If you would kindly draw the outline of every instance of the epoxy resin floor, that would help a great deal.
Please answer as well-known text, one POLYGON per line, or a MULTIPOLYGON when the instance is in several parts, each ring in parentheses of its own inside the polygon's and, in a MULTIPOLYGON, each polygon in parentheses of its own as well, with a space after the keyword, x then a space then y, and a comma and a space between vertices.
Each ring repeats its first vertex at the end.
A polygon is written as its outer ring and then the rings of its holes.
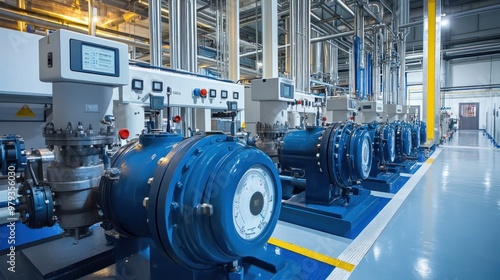
POLYGON ((500 149, 495 149, 485 136, 480 131, 458 131, 450 141, 441 146, 443 150, 418 183, 368 252, 350 275, 349 279, 500 279, 500 149))

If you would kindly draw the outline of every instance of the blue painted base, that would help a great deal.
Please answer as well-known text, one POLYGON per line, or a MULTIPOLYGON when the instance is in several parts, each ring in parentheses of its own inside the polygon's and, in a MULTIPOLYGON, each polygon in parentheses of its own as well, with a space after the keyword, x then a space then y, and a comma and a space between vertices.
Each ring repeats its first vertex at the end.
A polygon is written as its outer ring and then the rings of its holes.
POLYGON ((399 173, 385 172, 375 177, 369 177, 363 181, 361 184, 363 188, 375 191, 386 192, 391 193, 395 193, 399 190, 401 183, 399 182, 400 177, 399 173))
POLYGON ((11 247, 9 246, 16 246, 16 247, 39 240, 57 235, 62 233, 63 231, 57 224, 52 227, 46 227, 39 229, 30 229, 20 222, 15 222, 15 227, 8 227, 8 224, 4 224, 0 226, 0 240, 5 241, 9 240, 8 237, 12 235, 14 240, 15 244, 10 244, 7 242, 0 242, 0 251, 11 247))
POLYGON ((403 162, 396 162, 388 164, 388 168, 389 172, 400 173, 405 173, 414 174, 417 170, 421 166, 417 164, 417 160, 407 160, 403 162))
POLYGON ((305 200, 305 192, 296 195, 289 200, 283 201, 280 216, 280 220, 329 233, 345 237, 350 238, 352 231, 364 218, 372 213, 376 207, 378 202, 378 198, 370 195, 370 191, 359 188, 359 196, 352 196, 348 205, 344 206, 346 202, 345 199, 339 199, 332 205, 327 205, 307 204, 305 200))
POLYGON ((256 253, 240 260, 239 264, 243 269, 236 272, 223 265, 217 267, 213 269, 195 271, 189 270, 173 262, 167 258, 153 245, 149 247, 150 240, 143 238, 131 239, 114 240, 117 260, 114 266, 95 273, 88 279, 108 279, 112 275, 119 279, 149 279, 153 280, 170 279, 167 275, 175 275, 174 279, 193 280, 210 279, 217 280, 270 279, 325 279, 335 267, 269 244, 268 244, 256 253), (114 274, 108 275, 110 271, 114 274))

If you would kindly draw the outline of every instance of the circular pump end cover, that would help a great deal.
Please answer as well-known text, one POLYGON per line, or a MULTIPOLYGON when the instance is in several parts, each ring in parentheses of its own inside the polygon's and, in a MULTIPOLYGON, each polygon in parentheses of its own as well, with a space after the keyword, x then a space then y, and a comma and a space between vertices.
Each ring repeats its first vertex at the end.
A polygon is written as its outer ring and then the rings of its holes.
POLYGON ((367 178, 371 169, 372 155, 372 146, 371 139, 367 131, 365 126, 360 126, 351 122, 339 122, 325 129, 325 132, 323 133, 320 153, 328 156, 321 158, 321 164, 326 167, 330 178, 330 182, 340 187, 348 187, 355 183, 359 180, 367 178))
POLYGON ((410 155, 412 147, 412 131, 411 126, 403 122, 402 127, 403 153, 406 155, 410 155))
POLYGON ((224 133, 207 136, 195 136, 187 139, 175 146, 158 168, 151 185, 148 213, 150 232, 157 247, 161 249, 162 253, 173 261, 191 270, 203 270, 210 269, 248 255, 265 245, 277 224, 281 205, 281 185, 276 167, 270 158, 258 149, 246 146, 236 141, 230 140, 224 133))
POLYGON ((352 165, 351 164, 351 169, 354 179, 358 180, 362 180, 366 179, 369 175, 371 169, 372 157, 372 144, 370 136, 366 129, 358 128, 354 132, 351 136, 350 143, 350 153, 352 165))

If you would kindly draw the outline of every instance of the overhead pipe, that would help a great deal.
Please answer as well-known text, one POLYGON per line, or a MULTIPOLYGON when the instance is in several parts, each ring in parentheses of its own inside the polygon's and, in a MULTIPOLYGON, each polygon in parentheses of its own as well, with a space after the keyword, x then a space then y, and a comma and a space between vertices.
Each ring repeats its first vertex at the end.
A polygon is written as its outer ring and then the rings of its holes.
POLYGON ((392 16, 393 14, 393 13, 391 9, 389 7, 385 2, 384 0, 376 0, 380 3, 381 3, 382 6, 391 13, 392 16))
MULTIPOLYGON (((42 15, 32 11, 18 9, 13 7, 5 8, 5 5, 0 3, 0 16, 8 19, 25 21, 34 25, 38 25, 53 29, 64 29, 81 33, 88 33, 88 25, 66 19, 68 18, 42 15), (61 24, 60 22, 66 22, 65 24, 61 24)), ((130 34, 110 29, 98 27, 96 32, 98 37, 109 38, 115 38, 112 34, 116 36, 123 36, 135 38, 146 41, 148 40, 145 38, 130 34)))
MULTIPOLYGON (((406 38, 409 33, 409 29, 399 29, 400 33, 398 39, 398 50, 400 59, 399 74, 399 85, 397 97, 397 104, 403 105, 407 105, 406 73, 406 38)), ((399 22, 397 22, 398 26, 408 23, 409 19, 409 0, 401 0, 398 7, 399 9, 399 16, 400 14, 399 22)), ((397 30, 399 28, 394 28, 397 30)))
POLYGON ((229 46, 228 77, 231 80, 236 81, 240 80, 240 66, 239 43, 240 39, 239 26, 239 1, 227 1, 226 4, 227 17, 228 39, 229 46))
POLYGON ((278 76, 278 33, 277 6, 277 0, 269 0, 261 2, 262 18, 262 34, 263 56, 262 62, 263 66, 263 78, 272 78, 278 76))
POLYGON ((96 30, 96 23, 97 25, 96 19, 97 13, 97 9, 94 5, 94 0, 88 0, 88 35, 95 36, 96 30))
POLYGON ((150 64, 153 66, 161 67, 163 63, 162 62, 162 39, 161 16, 161 0, 149 0, 149 22, 150 54, 150 64))
POLYGON ((340 0, 335 0, 336 4, 337 3, 345 10, 353 16, 356 14, 342 1, 340 0))
MULTIPOLYGON (((320 7, 324 10, 329 13, 333 16, 337 15, 336 10, 335 12, 332 8, 325 4, 324 4, 320 7)), ((354 29, 354 27, 348 22, 343 18, 341 17, 337 20, 339 21, 344 25, 348 27, 350 30, 354 29)), ((347 12, 351 13, 352 11, 349 7, 349 11, 347 12)))
POLYGON ((309 65, 310 59, 310 0, 306 1, 291 1, 291 8, 290 8, 292 32, 291 33, 291 50, 295 73, 291 73, 295 82, 296 91, 308 93, 309 89, 310 69, 309 65))
POLYGON ((353 42, 354 56, 354 77, 355 81, 354 86, 354 91, 357 97, 361 99, 365 99, 365 86, 364 88, 366 78, 365 73, 365 64, 364 41, 364 16, 363 11, 366 9, 357 4, 355 7, 355 34, 353 42))
MULTIPOLYGON (((20 9, 26 9, 26 0, 17 0, 17 7, 20 9)), ((17 29, 22 32, 25 31, 25 23, 21 21, 18 21, 17 24, 18 25, 17 29)))
POLYGON ((317 42, 340 38, 354 35, 354 31, 348 31, 346 32, 340 33, 323 36, 314 38, 311 38, 311 43, 315 43, 317 42))
MULTIPOLYGON (((51 29, 64 29, 80 33, 85 33, 89 30, 85 27, 81 27, 70 24, 66 25, 49 21, 50 20, 36 18, 31 15, 26 15, 18 14, 14 12, 5 10, 0 7, 0 17, 2 17, 14 20, 18 20, 26 22, 35 25, 51 29)), ((106 34, 99 30, 97 30, 96 36, 99 37, 119 42, 126 44, 130 46, 137 47, 143 49, 149 49, 150 47, 149 43, 144 43, 107 34, 106 34)), ((258 72, 254 70, 242 67, 240 70, 242 74, 250 76, 255 77, 257 76, 258 72)), ((198 60, 203 63, 206 63, 212 65, 216 65, 217 62, 213 59, 201 56, 198 56, 198 60)), ((163 46, 162 49, 164 56, 171 58, 171 54, 168 46, 163 46)), ((177 2, 176 0, 171 2, 177 2)))

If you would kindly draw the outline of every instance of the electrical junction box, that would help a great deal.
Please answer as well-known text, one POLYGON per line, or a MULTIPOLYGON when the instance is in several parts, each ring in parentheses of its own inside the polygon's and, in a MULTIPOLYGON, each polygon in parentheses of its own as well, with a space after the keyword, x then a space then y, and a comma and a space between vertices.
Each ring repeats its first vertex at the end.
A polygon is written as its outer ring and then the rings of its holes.
POLYGON ((358 100, 352 99, 348 96, 329 96, 331 97, 327 97, 326 103, 326 107, 327 111, 357 111, 358 109, 358 100))
POLYGON ((66 82, 87 83, 97 85, 117 86, 128 84, 128 45, 104 39, 77 33, 61 29, 39 40, 39 58, 40 80, 44 82, 66 82))
POLYGON ((386 113, 389 114, 401 114, 403 111, 402 105, 390 104, 386 104, 384 107, 386 113))
POLYGON ((387 117, 387 120, 390 122, 396 121, 401 119, 399 116, 402 114, 403 110, 402 105, 390 104, 385 104, 384 107, 384 111, 387 117))
POLYGON ((360 113, 360 122, 363 123, 382 122, 383 120, 384 113, 383 112, 383 102, 381 101, 362 101, 359 103, 360 113))
POLYGON ((355 115, 358 110, 358 100, 352 99, 347 95, 342 96, 331 96, 327 97, 326 102, 326 115, 328 122, 347 121, 352 119, 355 115))
POLYGON ((279 78, 255 79, 251 81, 251 97, 253 101, 281 101, 292 102, 294 101, 295 93, 294 81, 285 78, 277 77, 279 78))

